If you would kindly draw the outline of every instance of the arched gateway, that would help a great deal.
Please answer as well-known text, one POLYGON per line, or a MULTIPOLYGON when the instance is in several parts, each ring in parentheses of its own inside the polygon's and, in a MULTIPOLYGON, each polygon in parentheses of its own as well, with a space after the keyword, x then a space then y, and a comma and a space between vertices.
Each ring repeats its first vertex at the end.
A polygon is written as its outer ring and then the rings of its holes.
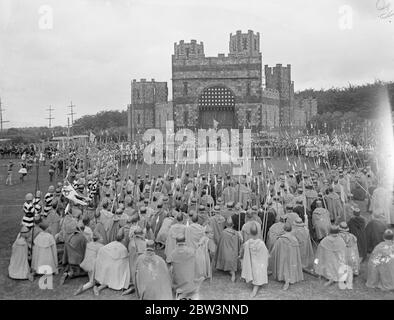
POLYGON ((213 121, 216 120, 219 124, 218 128, 223 128, 228 129, 235 128, 235 97, 231 90, 224 86, 217 85, 205 88, 200 96, 198 101, 199 113, 199 128, 213 128, 213 121))

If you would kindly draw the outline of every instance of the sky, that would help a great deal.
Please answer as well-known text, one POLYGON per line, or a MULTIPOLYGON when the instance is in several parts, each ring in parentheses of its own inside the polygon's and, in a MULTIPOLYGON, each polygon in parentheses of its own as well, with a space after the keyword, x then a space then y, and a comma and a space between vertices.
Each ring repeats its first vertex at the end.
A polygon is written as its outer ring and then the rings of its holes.
POLYGON ((124 110, 130 102, 130 83, 132 79, 153 78, 157 81, 167 81, 171 94, 171 57, 175 42, 195 40, 204 42, 205 56, 215 56, 219 53, 228 53, 229 34, 241 30, 246 33, 249 29, 260 33, 260 48, 264 65, 291 64, 295 91, 311 88, 318 89, 368 83, 376 80, 393 81, 394 77, 394 0, 172 0, 66 0, 0 0, 0 96, 2 103, 4 120, 8 120, 4 127, 46 126, 49 106, 54 108, 52 125, 66 125, 71 101, 75 108, 74 119, 104 110, 124 110), (393 16, 386 18, 380 17, 391 10, 393 16))

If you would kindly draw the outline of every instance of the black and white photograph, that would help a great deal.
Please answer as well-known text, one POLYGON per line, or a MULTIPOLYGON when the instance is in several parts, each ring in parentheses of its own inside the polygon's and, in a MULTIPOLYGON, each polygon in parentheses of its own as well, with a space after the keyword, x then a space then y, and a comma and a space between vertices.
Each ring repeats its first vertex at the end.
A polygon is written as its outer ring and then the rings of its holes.
MULTIPOLYGON (((394 0, 54 0, 0 0, 0 300, 180 300, 207 302, 188 314, 245 315, 252 300, 394 300, 394 0)), ((151 304, 143 314, 179 317, 185 310, 151 304)))

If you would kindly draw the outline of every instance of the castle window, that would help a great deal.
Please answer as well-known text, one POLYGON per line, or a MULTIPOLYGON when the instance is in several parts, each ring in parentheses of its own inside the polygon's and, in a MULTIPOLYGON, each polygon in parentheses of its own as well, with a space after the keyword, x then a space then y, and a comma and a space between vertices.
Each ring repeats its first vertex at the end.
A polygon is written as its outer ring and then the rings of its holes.
POLYGON ((245 38, 242 39, 243 50, 246 50, 247 48, 247 39, 245 38))
POLYGON ((137 99, 140 99, 140 94, 138 89, 135 90, 137 99))
POLYGON ((257 39, 254 39, 254 48, 256 52, 258 50, 258 46, 257 39))
POLYGON ((141 123, 141 119, 140 114, 137 114, 137 124, 140 125, 141 123))
POLYGON ((186 57, 189 58, 189 53, 190 49, 188 48, 186 48, 186 57))
POLYGON ((188 92, 188 84, 189 83, 185 82, 182 84, 184 85, 183 88, 183 95, 186 96, 187 96, 188 92))
POLYGON ((236 43, 237 42, 233 41, 233 50, 235 53, 236 49, 236 43))
POLYGON ((247 82, 246 93, 247 96, 250 96, 250 82, 247 82))

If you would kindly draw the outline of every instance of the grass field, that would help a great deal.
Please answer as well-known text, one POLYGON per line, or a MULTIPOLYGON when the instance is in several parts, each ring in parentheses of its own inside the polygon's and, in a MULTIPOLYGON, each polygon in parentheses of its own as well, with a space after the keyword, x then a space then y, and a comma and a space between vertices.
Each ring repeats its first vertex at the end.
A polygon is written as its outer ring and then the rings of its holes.
MULTIPOLYGON (((12 186, 5 186, 6 169, 4 165, 8 162, 0 159, 0 299, 55 299, 59 300, 70 299, 137 299, 134 294, 122 297, 119 292, 107 289, 102 292, 99 297, 95 297, 92 291, 88 291, 76 297, 72 293, 82 284, 87 282, 87 278, 80 278, 67 281, 63 286, 59 286, 60 275, 55 275, 53 283, 53 290, 40 290, 38 284, 38 278, 32 283, 27 280, 13 280, 8 277, 8 268, 12 245, 20 229, 20 222, 23 216, 22 206, 24 201, 24 197, 27 192, 34 192, 36 181, 34 172, 28 175, 24 184, 19 184, 16 172, 14 176, 16 184, 12 186)), ((394 299, 394 294, 377 290, 369 289, 365 286, 366 276, 366 264, 362 263, 361 275, 354 279, 354 289, 342 291, 335 285, 328 287, 323 286, 324 281, 304 273, 305 281, 291 286, 288 291, 282 291, 283 283, 276 282, 269 276, 269 283, 262 288, 254 299, 291 299, 304 300, 316 299, 333 300, 356 299, 394 299)), ((249 299, 249 294, 252 286, 240 281, 238 273, 236 283, 231 283, 229 274, 218 272, 214 272, 212 283, 205 281, 202 285, 200 291, 200 298, 209 300, 220 299, 228 300, 235 299, 249 299)), ((48 166, 39 168, 39 182, 40 190, 45 193, 49 185, 48 166)), ((196 167, 189 166, 187 170, 192 174, 193 170, 203 172, 222 172, 229 171, 230 167, 218 166, 214 168, 206 166, 196 167)), ((138 173, 142 175, 146 172, 154 174, 164 173, 164 166, 155 165, 139 167, 138 173)), ((275 171, 286 170, 288 166, 287 161, 285 159, 276 161, 267 161, 267 167, 273 167, 275 171)), ((255 162, 253 166, 253 173, 261 170, 262 166, 261 162, 255 162)), ((365 203, 359 203, 364 216, 368 218, 368 213, 365 212, 365 203)), ((132 166, 129 174, 134 174, 135 170, 132 166)), ((309 169, 311 164, 307 163, 309 169)))

